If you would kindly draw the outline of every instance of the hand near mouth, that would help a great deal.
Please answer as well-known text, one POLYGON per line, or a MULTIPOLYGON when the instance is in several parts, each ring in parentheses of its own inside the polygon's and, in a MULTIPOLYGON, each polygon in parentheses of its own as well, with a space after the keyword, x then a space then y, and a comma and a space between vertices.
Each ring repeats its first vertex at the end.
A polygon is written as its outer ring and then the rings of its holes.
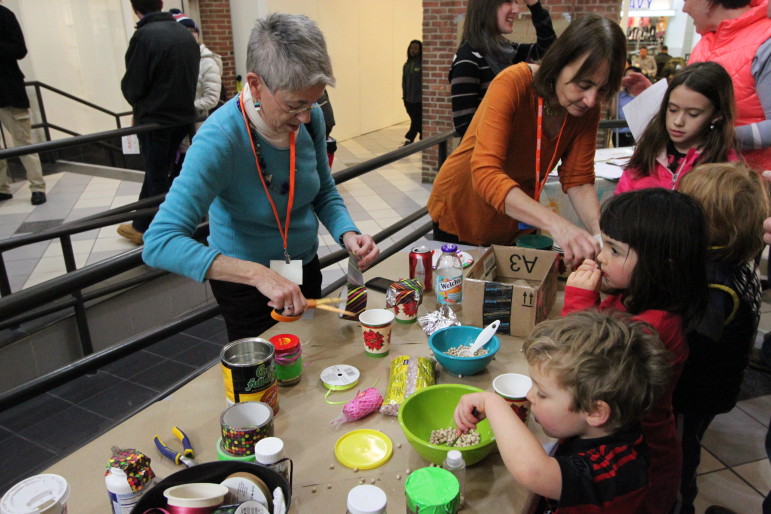
POLYGON ((602 273, 599 264, 590 259, 585 259, 581 265, 570 274, 565 285, 592 291, 599 291, 602 277, 602 273))

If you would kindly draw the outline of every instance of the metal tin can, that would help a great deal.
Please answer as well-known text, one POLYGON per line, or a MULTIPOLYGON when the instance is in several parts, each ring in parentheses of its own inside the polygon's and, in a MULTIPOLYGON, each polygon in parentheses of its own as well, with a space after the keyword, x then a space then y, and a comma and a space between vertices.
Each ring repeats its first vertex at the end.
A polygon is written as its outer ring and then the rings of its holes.
POLYGON ((274 345, 275 351, 276 375, 279 386, 290 386, 296 384, 301 380, 302 372, 302 360, 300 340, 297 336, 290 334, 280 334, 270 338, 270 342, 274 345))
POLYGON ((270 342, 261 338, 247 338, 234 341, 223 347, 220 355, 226 396, 230 404, 248 401, 261 401, 271 406, 274 416, 279 410, 278 385, 276 375, 274 356, 274 347, 270 342))
POLYGON ((409 277, 412 279, 418 279, 424 287, 424 292, 431 292, 433 276, 432 269, 432 253, 426 246, 420 246, 412 249, 409 254, 409 277))

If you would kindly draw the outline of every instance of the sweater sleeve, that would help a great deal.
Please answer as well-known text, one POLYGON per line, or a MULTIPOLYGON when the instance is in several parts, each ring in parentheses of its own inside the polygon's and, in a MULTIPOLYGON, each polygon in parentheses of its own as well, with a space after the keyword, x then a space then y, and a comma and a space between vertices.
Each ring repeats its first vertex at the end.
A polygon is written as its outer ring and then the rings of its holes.
POLYGON ((570 286, 566 286, 564 294, 564 303, 562 312, 562 316, 565 316, 573 312, 589 309, 600 305, 600 296, 598 292, 570 286))
POLYGON ((144 237, 143 261, 150 266, 161 268, 203 282, 214 258, 219 255, 218 251, 194 240, 192 236, 214 199, 229 185, 233 178, 234 162, 229 135, 220 127, 211 123, 204 123, 196 136, 195 144, 191 145, 186 157, 181 174, 175 179, 165 200, 144 237))
POLYGON ((531 6, 527 6, 531 14, 531 20, 536 32, 536 44, 522 44, 518 45, 516 55, 513 61, 513 65, 519 62, 535 62, 540 60, 544 55, 551 45, 557 38, 549 12, 539 2, 531 6))
POLYGON ((317 162, 317 170, 320 182, 320 190, 313 202, 314 209, 319 219, 338 243, 342 243, 341 239, 343 234, 350 231, 361 233, 354 223, 336 186, 329 167, 328 157, 326 151, 326 143, 324 119, 320 109, 313 109, 311 123, 313 123, 314 140, 317 162))
POLYGON ((482 77, 481 66, 487 66, 486 61, 481 56, 476 58, 468 45, 461 45, 456 54, 450 70, 451 99, 453 124, 456 131, 460 136, 464 135, 482 99, 482 77))

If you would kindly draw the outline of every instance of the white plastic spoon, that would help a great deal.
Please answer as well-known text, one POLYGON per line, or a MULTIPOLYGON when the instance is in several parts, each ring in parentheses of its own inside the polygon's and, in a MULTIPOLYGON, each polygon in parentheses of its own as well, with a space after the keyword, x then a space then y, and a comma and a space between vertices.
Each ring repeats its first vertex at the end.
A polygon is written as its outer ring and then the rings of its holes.
POLYGON ((470 348, 463 350, 459 353, 459 357, 474 357, 476 352, 490 340, 495 334, 500 324, 500 320, 496 320, 488 325, 478 336, 470 348))

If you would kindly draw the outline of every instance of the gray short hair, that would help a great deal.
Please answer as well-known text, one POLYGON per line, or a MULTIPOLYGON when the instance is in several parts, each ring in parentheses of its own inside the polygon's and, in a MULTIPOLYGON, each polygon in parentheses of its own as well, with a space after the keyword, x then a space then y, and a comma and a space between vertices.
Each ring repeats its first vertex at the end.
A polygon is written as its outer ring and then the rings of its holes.
POLYGON ((323 35, 315 22, 303 15, 273 13, 264 18, 258 19, 250 35, 247 51, 247 71, 259 75, 274 93, 278 89, 289 91, 298 91, 322 84, 331 86, 335 84, 331 63, 323 35))

